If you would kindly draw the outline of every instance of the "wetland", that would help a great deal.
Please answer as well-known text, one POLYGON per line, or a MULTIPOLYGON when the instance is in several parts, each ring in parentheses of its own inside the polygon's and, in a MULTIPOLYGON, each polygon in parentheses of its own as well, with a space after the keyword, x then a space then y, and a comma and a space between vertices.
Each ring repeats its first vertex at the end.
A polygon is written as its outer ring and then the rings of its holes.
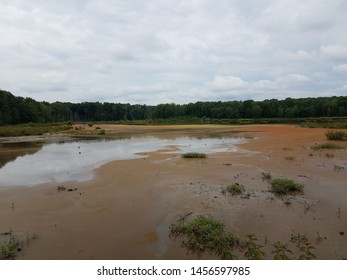
MULTIPOLYGON (((344 259, 347 255, 347 206, 346 202, 347 154, 346 149, 312 150, 311 146, 326 142, 325 135, 326 129, 297 127, 292 125, 262 125, 240 126, 214 125, 184 126, 139 126, 99 125, 106 132, 104 137, 88 137, 92 129, 86 125, 79 125, 79 131, 85 131, 86 137, 73 137, 69 135, 53 135, 28 141, 3 139, 0 149, 0 233, 12 232, 22 236, 26 231, 36 237, 27 248, 16 255, 20 259, 179 259, 216 258, 207 252, 198 256, 181 245, 181 239, 170 237, 170 226, 183 218, 188 221, 203 215, 210 216, 222 221, 227 229, 240 236, 254 235, 264 249, 265 258, 272 258, 273 244, 279 242, 286 244, 293 234, 304 234, 314 247, 314 256, 318 259, 344 259), (292 180, 305 187, 301 193, 282 196, 271 192, 271 185, 268 180, 264 180, 264 173, 274 178, 292 180), (232 184, 243 185, 243 195, 232 195, 224 190, 232 184), (181 158, 182 153, 205 153, 207 158, 181 158)), ((341 146, 346 147, 345 142, 337 142, 341 146)))

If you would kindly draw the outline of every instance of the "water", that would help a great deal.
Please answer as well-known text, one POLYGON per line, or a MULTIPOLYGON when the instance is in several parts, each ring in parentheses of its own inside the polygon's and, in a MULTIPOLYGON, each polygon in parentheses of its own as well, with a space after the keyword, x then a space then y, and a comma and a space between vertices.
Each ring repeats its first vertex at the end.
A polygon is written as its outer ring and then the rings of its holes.
POLYGON ((233 152, 237 150, 234 144, 242 142, 243 138, 206 138, 180 137, 173 139, 164 139, 153 137, 137 137, 126 139, 77 141, 73 142, 45 144, 40 150, 33 154, 29 154, 18 157, 14 160, 5 164, 0 170, 0 186, 30 186, 54 182, 59 183, 69 181, 86 181, 93 178, 93 170, 111 161, 141 158, 146 156, 138 154, 165 149, 167 149, 166 153, 202 152, 208 154, 220 152, 233 152), (174 146, 180 150, 171 148, 174 146))

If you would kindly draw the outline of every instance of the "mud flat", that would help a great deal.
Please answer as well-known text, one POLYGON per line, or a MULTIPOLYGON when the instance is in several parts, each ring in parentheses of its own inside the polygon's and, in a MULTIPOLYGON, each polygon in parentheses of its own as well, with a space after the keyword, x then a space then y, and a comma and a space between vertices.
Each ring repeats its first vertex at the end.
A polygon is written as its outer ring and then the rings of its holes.
MULTIPOLYGON (((271 245, 277 241, 287 244, 292 232, 306 234, 313 246, 317 259, 342 259, 347 257, 347 149, 314 151, 310 147, 315 144, 325 142, 325 129, 313 129, 282 125, 226 126, 181 126, 151 127, 106 125, 100 127, 113 137, 153 136, 165 139, 174 139, 178 137, 243 137, 236 150, 211 153, 206 159, 182 159, 179 153, 179 147, 172 145, 140 153, 141 157, 127 160, 113 160, 94 170, 92 179, 82 182, 75 181, 51 182, 29 187, 18 186, 2 187, 0 191, 0 233, 10 231, 35 233, 37 237, 17 258, 24 259, 196 259, 195 255, 189 254, 180 246, 180 242, 169 238, 169 226, 183 216, 191 213, 191 217, 201 214, 211 215, 223 221, 229 229, 241 236, 255 234, 266 250, 267 256, 271 258, 271 245), (269 192, 269 183, 262 178, 262 172, 270 172, 273 178, 288 178, 305 185, 304 194, 282 198, 269 192), (247 198, 222 194, 222 190, 231 183, 243 184, 249 194, 247 198)), ((79 128, 88 130, 87 125, 79 128)), ((345 141, 337 144, 346 146, 345 141)))

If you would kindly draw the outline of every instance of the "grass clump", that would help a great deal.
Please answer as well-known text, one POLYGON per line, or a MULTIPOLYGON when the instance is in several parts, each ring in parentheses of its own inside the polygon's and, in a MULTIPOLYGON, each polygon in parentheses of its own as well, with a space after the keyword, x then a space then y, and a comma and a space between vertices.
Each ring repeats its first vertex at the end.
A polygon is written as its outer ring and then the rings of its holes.
POLYGON ((346 141, 347 141, 347 133, 343 131, 339 131, 329 130, 325 133, 327 140, 329 140, 346 141))
POLYGON ((262 179, 263 181, 267 180, 268 181, 272 179, 272 176, 270 172, 263 172, 261 173, 262 175, 262 179))
POLYGON ((18 253, 22 251, 25 247, 28 247, 31 241, 36 239, 37 237, 34 233, 31 237, 27 231, 27 234, 25 240, 22 240, 17 237, 11 230, 10 232, 2 234, 0 235, 8 235, 8 239, 4 241, 0 242, 0 260, 12 260, 16 258, 18 253))
POLYGON ((263 250, 263 246, 258 243, 258 239, 253 235, 247 235, 245 239, 242 242, 240 249, 245 251, 244 254, 245 258, 248 260, 261 260, 265 258, 265 253, 263 250))
POLYGON ((206 154, 205 153, 190 152, 182 154, 182 158, 206 158, 206 154))
POLYGON ((0 243, 0 260, 4 260, 15 259, 15 258, 17 255, 17 253, 21 251, 21 243, 19 239, 16 236, 12 235, 11 235, 9 239, 0 243))
POLYGON ((230 193, 232 195, 240 195, 244 193, 245 191, 245 187, 242 185, 238 183, 234 183, 232 184, 227 186, 226 188, 226 192, 230 193))
MULTIPOLYGON (((232 231, 227 231, 223 222, 207 215, 200 215, 189 221, 185 219, 181 219, 176 223, 170 225, 170 236, 182 239, 182 246, 186 248, 189 252, 197 254, 199 256, 204 253, 209 253, 221 259, 237 259, 238 256, 248 260, 259 260, 267 258, 264 248, 254 234, 247 235, 243 238, 238 236, 232 231)), ((283 244, 278 241, 272 244, 272 257, 276 260, 308 260, 317 258, 313 252, 316 249, 311 244, 306 235, 301 233, 292 232, 290 242, 283 244)))
POLYGON ((97 130, 97 135, 106 135, 106 131, 103 129, 99 130, 97 130))
POLYGON ((69 124, 63 123, 27 123, 29 124, 12 125, 0 126, 0 137, 12 137, 25 136, 42 135, 46 133, 56 133, 64 131, 65 132, 71 130, 71 126, 69 124))
POLYGON ((328 149, 343 149, 346 147, 335 145, 337 144, 329 143, 324 143, 320 144, 317 144, 313 146, 311 146, 311 149, 315 150, 328 149))
POLYGON ((285 195, 291 193, 298 193, 303 191, 304 185, 300 184, 288 179, 273 179, 271 183, 271 191, 276 194, 281 195, 285 195))
POLYGON ((286 159, 285 160, 291 161, 295 160, 295 157, 293 156, 288 156, 284 158, 286 159))
POLYGON ((180 221, 176 224, 172 224, 170 228, 171 235, 177 237, 183 237, 182 246, 186 248, 191 252, 200 255, 205 252, 209 252, 218 256, 223 259, 233 259, 234 255, 231 253, 231 249, 239 243, 238 239, 236 235, 231 232, 226 232, 224 223, 209 216, 199 215, 189 222, 180 221))

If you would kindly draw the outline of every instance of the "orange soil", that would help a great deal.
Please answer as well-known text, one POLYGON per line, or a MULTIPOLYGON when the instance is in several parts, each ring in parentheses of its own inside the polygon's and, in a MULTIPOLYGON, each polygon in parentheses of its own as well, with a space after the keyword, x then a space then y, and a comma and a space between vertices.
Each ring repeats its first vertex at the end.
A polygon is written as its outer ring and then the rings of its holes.
POLYGON ((64 184, 67 188, 78 188, 72 192, 57 192, 57 183, 28 188, 14 188, 0 191, 0 233, 10 229, 18 233, 27 231, 36 233, 38 237, 19 257, 23 259, 177 259, 196 258, 196 256, 187 254, 178 241, 168 238, 169 226, 182 215, 193 212, 192 217, 199 214, 209 214, 224 221, 228 228, 240 235, 254 234, 265 247, 268 258, 271 258, 271 245, 277 241, 288 243, 292 231, 306 233, 315 248, 317 259, 341 259, 347 256, 347 236, 342 234, 347 231, 347 174, 347 150, 312 151, 310 145, 325 142, 324 129, 311 129, 285 125, 223 126, 166 126, 156 127, 100 125, 108 134, 117 135, 153 134, 168 138, 180 135, 229 135, 237 131, 237 136, 254 137, 239 145, 239 152, 214 154, 205 159, 182 159, 179 155, 164 154, 159 151, 147 154, 148 158, 110 162, 95 171, 95 178, 91 181, 83 183, 68 182, 64 184), (262 180, 262 172, 271 172, 272 176, 278 178, 285 177, 305 184, 304 195, 290 197, 291 204, 287 205, 281 199, 268 192, 268 183, 262 180), (224 195, 221 190, 233 182, 243 184, 251 195, 249 199, 224 195), (335 166, 341 167, 338 171, 335 166))

